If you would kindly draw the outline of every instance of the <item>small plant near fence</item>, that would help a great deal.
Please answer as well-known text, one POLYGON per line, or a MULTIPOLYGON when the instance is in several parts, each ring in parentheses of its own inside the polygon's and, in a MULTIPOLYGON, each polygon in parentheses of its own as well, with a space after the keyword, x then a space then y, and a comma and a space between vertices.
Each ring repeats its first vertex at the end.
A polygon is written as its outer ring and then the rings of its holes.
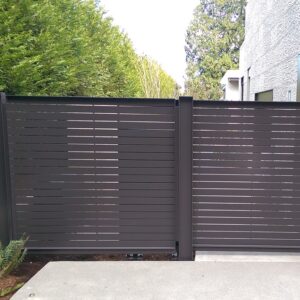
MULTIPOLYGON (((28 240, 28 236, 24 235, 18 240, 14 240, 9 243, 5 248, 0 241, 0 280, 8 275, 19 266, 22 261, 23 261, 26 254, 26 250, 25 246, 28 240)), ((0 289, 0 298, 11 293, 22 287, 24 283, 19 283, 17 285, 0 289)))

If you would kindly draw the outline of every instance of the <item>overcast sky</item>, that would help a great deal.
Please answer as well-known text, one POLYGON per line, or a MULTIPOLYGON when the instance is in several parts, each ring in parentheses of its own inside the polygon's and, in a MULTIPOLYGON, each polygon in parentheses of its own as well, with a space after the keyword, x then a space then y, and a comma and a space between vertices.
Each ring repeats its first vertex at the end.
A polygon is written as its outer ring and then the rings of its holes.
POLYGON ((194 9, 200 0, 101 0, 100 2, 107 12, 109 16, 113 17, 115 24, 119 25, 129 36, 132 41, 135 48, 139 54, 146 54, 154 59, 183 87, 186 64, 185 61, 185 50, 184 52, 186 30, 191 20, 194 9))

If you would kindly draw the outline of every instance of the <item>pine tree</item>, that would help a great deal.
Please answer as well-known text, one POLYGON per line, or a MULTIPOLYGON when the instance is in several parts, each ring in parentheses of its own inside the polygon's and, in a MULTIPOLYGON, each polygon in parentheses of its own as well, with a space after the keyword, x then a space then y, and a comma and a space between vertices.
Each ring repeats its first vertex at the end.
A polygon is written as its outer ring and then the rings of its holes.
POLYGON ((244 38, 244 29, 246 0, 200 0, 200 4, 196 8, 194 12, 193 19, 187 31, 186 42, 187 75, 187 79, 185 85, 185 93, 193 96, 197 99, 220 99, 221 94, 220 81, 227 70, 238 68, 239 56, 239 50, 244 38))
MULTIPOLYGON (((140 59, 136 53, 128 36, 113 24, 113 20, 106 16, 101 6, 101 1, 89 0, 21 0, 0 0, 0 90, 13 95, 49 95, 127 97, 146 97, 143 86, 142 86, 138 64, 140 59)), ((167 82, 171 82, 170 78, 164 71, 160 70, 164 77, 168 78, 167 82)), ((170 92, 161 94, 164 96, 170 95, 170 92)))
POLYGON ((52 1, 44 0, 0 0, 0 90, 4 91, 9 94, 34 95, 84 95, 121 97, 126 96, 136 96, 141 93, 141 89, 135 63, 137 56, 130 41, 126 35, 122 33, 118 27, 114 26, 111 19, 105 16, 104 11, 91 0, 56 0, 52 1))

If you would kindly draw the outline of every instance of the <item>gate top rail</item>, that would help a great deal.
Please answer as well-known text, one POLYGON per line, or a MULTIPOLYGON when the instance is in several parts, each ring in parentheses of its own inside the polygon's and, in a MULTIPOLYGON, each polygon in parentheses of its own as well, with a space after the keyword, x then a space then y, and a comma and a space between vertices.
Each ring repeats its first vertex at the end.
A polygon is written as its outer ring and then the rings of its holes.
POLYGON ((193 101, 193 105, 196 106, 208 106, 235 107, 282 107, 292 107, 299 108, 300 106, 300 102, 268 102, 248 101, 238 101, 210 100, 198 100, 194 99, 193 101))
POLYGON ((7 101, 20 101, 25 102, 23 101, 34 102, 55 102, 59 101, 63 103, 80 103, 85 102, 83 103, 98 104, 96 103, 103 104, 139 104, 143 105, 168 106, 173 105, 177 101, 174 99, 170 99, 148 98, 117 98, 99 97, 75 96, 77 97, 69 96, 18 96, 6 95, 7 101))

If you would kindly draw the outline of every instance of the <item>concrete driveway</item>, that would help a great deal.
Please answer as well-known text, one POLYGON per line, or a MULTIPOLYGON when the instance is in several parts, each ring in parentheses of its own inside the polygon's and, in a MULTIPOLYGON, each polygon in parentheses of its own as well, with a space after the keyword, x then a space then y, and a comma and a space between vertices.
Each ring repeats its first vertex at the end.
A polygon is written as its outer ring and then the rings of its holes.
POLYGON ((236 261, 228 262, 211 260, 213 261, 187 262, 56 262, 50 263, 28 282, 12 299, 17 300, 48 300, 52 299, 63 300, 115 299, 130 300, 145 300, 149 299, 158 300, 176 299, 181 300, 197 299, 210 300, 220 299, 241 300, 259 299, 266 300, 279 300, 300 299, 300 262, 249 262, 236 261))

